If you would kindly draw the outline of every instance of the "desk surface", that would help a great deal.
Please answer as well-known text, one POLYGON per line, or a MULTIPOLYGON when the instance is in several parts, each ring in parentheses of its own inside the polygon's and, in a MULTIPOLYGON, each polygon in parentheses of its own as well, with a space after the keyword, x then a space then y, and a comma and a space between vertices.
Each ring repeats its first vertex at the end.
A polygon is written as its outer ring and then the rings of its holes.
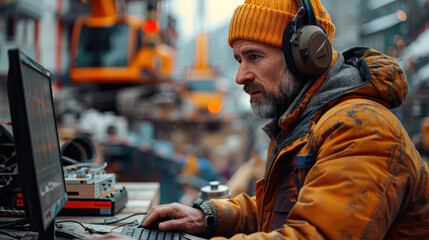
MULTIPOLYGON (((120 219, 136 213, 146 213, 151 207, 159 204, 160 194, 160 183, 136 182, 122 182, 117 184, 116 188, 122 188, 123 185, 127 189, 128 195, 128 201, 124 209, 114 216, 60 216, 56 217, 56 222, 71 220, 80 222, 87 227, 93 228, 97 231, 107 232, 109 231, 118 232, 122 231, 122 227, 117 227, 124 224, 133 222, 134 220, 141 221, 144 215, 139 215, 111 225, 99 225, 104 223, 104 220, 111 220, 120 219), (92 224, 94 223, 101 223, 99 224, 92 224)), ((90 238, 100 236, 97 234, 89 234, 78 224, 69 222, 60 223, 65 229, 74 231, 79 234, 90 238)), ((24 235, 26 232, 7 230, 5 231, 13 232, 20 235, 24 235)), ((0 239, 13 239, 1 234, 0 239)))

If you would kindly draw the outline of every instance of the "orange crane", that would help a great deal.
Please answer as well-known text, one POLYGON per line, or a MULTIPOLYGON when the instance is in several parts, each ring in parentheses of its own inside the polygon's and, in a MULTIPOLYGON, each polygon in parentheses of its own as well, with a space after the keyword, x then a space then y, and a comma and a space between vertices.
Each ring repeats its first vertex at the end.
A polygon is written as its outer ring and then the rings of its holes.
POLYGON ((170 78, 173 73, 176 48, 165 43, 162 39, 157 17, 156 5, 158 1, 148 1, 156 4, 149 4, 147 19, 142 19, 121 13, 116 0, 89 0, 91 9, 90 14, 77 19, 74 25, 71 42, 71 56, 70 77, 75 84, 91 83, 100 84, 132 84, 141 83, 156 84, 170 78))
POLYGON ((226 95, 225 89, 223 85, 222 78, 218 70, 214 69, 210 66, 209 59, 208 44, 209 36, 205 33, 201 33, 196 37, 195 52, 195 57, 194 64, 186 72, 184 84, 181 93, 182 100, 187 101, 191 106, 191 111, 185 113, 185 118, 208 118, 213 119, 218 115, 219 115, 222 109, 222 105, 226 95))
POLYGON ((198 34, 195 41, 194 64, 185 71, 184 84, 181 91, 181 99, 190 106, 184 113, 185 118, 197 119, 203 121, 224 120, 225 116, 223 113, 223 105, 226 95, 225 83, 219 71, 211 66, 210 62, 209 45, 209 35, 205 31, 205 21, 207 14, 204 1, 198 1, 197 10, 199 21, 196 22, 198 34))

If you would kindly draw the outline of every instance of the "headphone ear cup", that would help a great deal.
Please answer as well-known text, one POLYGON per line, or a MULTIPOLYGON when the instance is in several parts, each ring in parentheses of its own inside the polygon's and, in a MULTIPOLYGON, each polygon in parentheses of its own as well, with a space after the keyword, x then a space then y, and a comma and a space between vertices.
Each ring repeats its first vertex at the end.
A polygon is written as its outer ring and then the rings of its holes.
POLYGON ((292 33, 289 44, 291 57, 296 67, 301 74, 308 77, 313 77, 322 75, 330 66, 332 59, 332 48, 330 40, 328 37, 320 27, 313 25, 306 25, 299 28, 296 32, 292 33))

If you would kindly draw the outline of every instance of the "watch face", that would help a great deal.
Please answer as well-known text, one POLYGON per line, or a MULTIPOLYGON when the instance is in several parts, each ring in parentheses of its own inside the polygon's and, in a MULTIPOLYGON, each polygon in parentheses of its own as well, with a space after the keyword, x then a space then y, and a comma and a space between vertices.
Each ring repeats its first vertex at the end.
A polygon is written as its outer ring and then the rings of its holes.
POLYGON ((205 222, 207 228, 207 226, 211 226, 215 225, 215 217, 212 215, 208 215, 207 217, 206 215, 205 222))

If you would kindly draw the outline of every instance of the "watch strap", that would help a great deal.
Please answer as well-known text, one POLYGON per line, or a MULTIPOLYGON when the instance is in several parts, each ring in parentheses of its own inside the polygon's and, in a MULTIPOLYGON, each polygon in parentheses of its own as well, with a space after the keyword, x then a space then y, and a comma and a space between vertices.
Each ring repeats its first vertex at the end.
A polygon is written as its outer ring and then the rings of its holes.
POLYGON ((206 230, 205 234, 210 236, 211 235, 215 233, 219 225, 219 217, 216 206, 213 202, 209 201, 205 201, 199 198, 199 199, 195 201, 191 206, 195 208, 203 211, 205 218, 205 222, 206 230))

